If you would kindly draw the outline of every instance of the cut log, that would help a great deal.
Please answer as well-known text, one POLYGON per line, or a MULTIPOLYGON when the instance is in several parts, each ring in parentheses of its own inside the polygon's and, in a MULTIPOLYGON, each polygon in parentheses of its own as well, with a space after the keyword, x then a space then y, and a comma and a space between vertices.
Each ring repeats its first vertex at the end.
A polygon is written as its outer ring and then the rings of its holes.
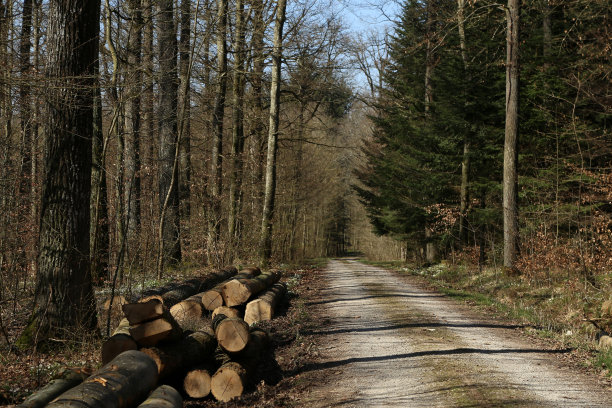
POLYGON ((120 295, 116 295, 111 298, 105 300, 102 307, 102 312, 107 315, 110 310, 111 317, 116 318, 120 316, 123 305, 128 303, 125 297, 120 295))
POLYGON ((211 392, 216 399, 223 402, 227 402, 234 398, 242 395, 244 391, 246 382, 246 370, 238 363, 234 362, 230 362, 220 367, 211 379, 211 392))
POLYGON ((209 290, 203 293, 201 298, 201 302, 205 308, 210 311, 214 310, 219 307, 223 306, 222 288, 222 284, 209 290))
POLYGON ((240 305, 244 303, 253 296, 269 287, 280 280, 281 275, 281 271, 269 271, 251 279, 242 279, 244 278, 233 279, 223 285, 222 290, 223 299, 226 306, 233 306, 240 305))
POLYGON ((163 346, 142 349, 140 350, 150 356, 155 362, 160 379, 166 378, 180 371, 185 371, 192 367, 202 364, 211 358, 216 347, 217 343, 212 330, 208 329, 192 333, 181 340, 181 341, 163 346))
POLYGON ((235 267, 230 266, 199 278, 191 279, 162 295, 163 302, 166 307, 171 307, 177 303, 191 296, 209 289, 213 287, 217 284, 230 278, 238 273, 235 267))
POLYGON ((172 387, 168 385, 162 385, 154 390, 151 394, 143 403, 138 406, 138 408, 182 408, 183 404, 183 400, 180 394, 177 390, 172 387))
POLYGON ((201 302, 201 296, 198 295, 194 295, 178 303, 170 308, 170 313, 183 329, 194 328, 201 320, 204 314, 204 307, 201 302))
POLYGON ((226 316, 227 317, 240 317, 241 312, 234 308, 232 308, 225 306, 220 306, 213 311, 211 316, 213 320, 217 315, 222 314, 226 316))
POLYGON ((76 369, 66 369, 61 372, 58 377, 48 383, 48 384, 32 394, 24 400, 21 404, 17 405, 17 408, 41 408, 45 406, 54 399, 63 393, 83 382, 88 377, 92 374, 92 370, 87 368, 80 368, 76 369))
MULTIPOLYGON (((223 305, 224 299, 223 301, 222 291, 223 285, 231 280, 225 281, 206 291, 201 294, 201 302, 206 310, 212 311, 219 307, 223 305)), ((245 279, 253 278, 261 274, 261 270, 257 267, 250 267, 242 269, 237 275, 235 275, 232 279, 245 279)))
POLYGON ((180 339, 182 336, 182 330, 180 326, 169 313, 165 307, 162 316, 154 320, 136 325, 130 326, 130 334, 137 344, 142 347, 153 346, 163 341, 171 341, 180 339))
POLYGON ((210 394, 211 382, 212 374, 216 371, 212 368, 212 364, 208 366, 203 366, 190 370, 186 375, 183 384, 185 392, 190 398, 204 398, 210 394))
POLYGON ((135 325, 156 319, 163 315, 164 307, 163 303, 159 299, 153 298, 145 302, 131 303, 123 305, 122 309, 125 316, 131 325, 135 325))
POLYGON ((103 343, 101 353, 101 359, 103 365, 109 362, 124 351, 133 350, 137 350, 138 347, 136 342, 132 337, 129 330, 130 326, 129 321, 124 318, 121 321, 111 337, 109 338, 103 343))
POLYGON ((52 408, 66 407, 75 408, 98 408, 115 407, 119 408, 135 406, 146 398, 149 393, 155 388, 158 378, 155 362, 147 355, 139 351, 132 350, 122 353, 80 384, 62 394, 46 406, 52 408))
POLYGON ((245 348, 249 341, 249 326, 242 319, 234 317, 228 318, 227 316, 220 314, 213 319, 213 327, 219 346, 226 351, 232 353, 236 353, 241 351, 245 348))
POLYGON ((274 315, 276 306, 277 306, 286 293, 286 287, 284 283, 277 283, 255 299, 247 304, 244 317, 245 322, 250 325, 262 321, 271 320, 274 315))

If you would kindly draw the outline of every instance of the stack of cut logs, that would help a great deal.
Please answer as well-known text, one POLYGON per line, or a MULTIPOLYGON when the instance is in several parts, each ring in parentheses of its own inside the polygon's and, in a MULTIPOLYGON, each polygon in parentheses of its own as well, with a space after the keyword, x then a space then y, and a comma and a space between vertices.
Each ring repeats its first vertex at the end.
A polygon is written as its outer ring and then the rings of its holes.
POLYGON ((193 398, 204 398, 211 393, 218 401, 227 401, 242 394, 247 383, 268 346, 268 334, 254 324, 273 318, 275 308, 286 292, 285 284, 279 283, 281 273, 277 271, 262 272, 257 268, 247 268, 238 272, 233 266, 201 278, 189 280, 178 286, 147 292, 138 302, 124 304, 122 308, 124 317, 111 337, 104 342, 102 349, 102 368, 90 376, 79 371, 67 370, 63 377, 54 381, 25 400, 19 407, 71 407, 75 406, 84 407, 182 407, 181 394, 168 385, 157 386, 166 382, 174 384, 182 378, 184 393, 193 398))

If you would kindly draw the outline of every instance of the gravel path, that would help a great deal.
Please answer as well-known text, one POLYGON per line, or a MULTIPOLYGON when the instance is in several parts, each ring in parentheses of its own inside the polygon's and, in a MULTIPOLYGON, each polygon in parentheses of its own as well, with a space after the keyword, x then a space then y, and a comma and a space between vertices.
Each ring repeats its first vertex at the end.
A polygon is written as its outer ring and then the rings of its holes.
POLYGON ((538 345, 519 339, 517 328, 483 316, 476 316, 473 310, 438 293, 426 290, 411 282, 412 278, 353 261, 331 261, 324 273, 326 284, 321 296, 310 304, 318 309, 317 315, 330 318, 319 333, 323 343, 321 361, 305 370, 322 370, 317 377, 327 379, 320 387, 315 387, 302 405, 312 407, 478 407, 504 406, 575 407, 612 407, 612 391, 598 384, 596 380, 562 367, 554 355, 566 351, 544 349, 538 345))

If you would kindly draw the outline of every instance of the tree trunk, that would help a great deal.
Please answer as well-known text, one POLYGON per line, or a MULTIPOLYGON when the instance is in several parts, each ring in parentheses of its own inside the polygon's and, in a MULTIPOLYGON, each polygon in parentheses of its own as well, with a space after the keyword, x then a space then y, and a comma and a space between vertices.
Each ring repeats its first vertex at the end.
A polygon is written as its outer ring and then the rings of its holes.
POLYGON ((230 278, 237 273, 236 267, 227 267, 216 272, 199 278, 195 278, 185 282, 177 287, 163 294, 162 296, 164 304, 168 308, 189 297, 213 287, 217 284, 230 278))
POLYGON ((244 62, 245 24, 244 5, 242 0, 236 0, 236 29, 235 38, 233 46, 234 58, 234 67, 232 75, 232 102, 233 106, 232 117, 232 146, 231 155, 233 160, 229 191, 228 236, 232 253, 239 245, 239 235, 238 230, 240 209, 242 198, 243 157, 244 147, 244 128, 243 124, 244 108, 244 62))
POLYGON ((263 266, 267 265, 271 256, 272 248, 272 231, 276 185, 276 161, 279 120, 282 52, 283 32, 283 28, 285 21, 286 0, 278 0, 277 4, 272 57, 273 64, 272 65, 270 99, 270 107, 268 141, 268 147, 266 165, 265 188, 261 230, 260 249, 260 262, 263 266))
MULTIPOLYGON (((106 159, 106 147, 108 142, 103 133, 103 119, 101 89, 98 79, 95 84, 93 106, 93 120, 92 153, 90 215, 91 219, 90 230, 90 253, 92 278, 94 282, 99 283, 106 277, 109 264, 110 247, 109 236, 108 209, 108 201, 105 163, 106 159)), ((96 61, 94 65, 94 77, 99 79, 99 42, 96 42, 96 61)))
MULTIPOLYGON (((178 178, 178 172, 174 169, 176 159, 178 138, 177 127, 177 96, 178 88, 177 65, 177 41, 175 33, 173 6, 173 0, 160 0, 158 4, 158 13, 157 17, 158 25, 159 75, 159 196, 160 210, 161 246, 162 250, 160 254, 163 264, 169 263, 173 264, 181 261, 179 213, 178 178)), ((163 266, 157 273, 162 273, 163 266)))
POLYGON ((503 179, 503 208, 504 230, 504 266, 513 270, 519 253, 518 206, 517 200, 518 194, 518 148, 519 124, 518 120, 519 108, 519 30, 520 0, 508 0, 507 11, 507 52, 506 75, 506 111, 503 179))
POLYGON ((143 403, 138 406, 138 408, 183 408, 183 400, 180 394, 177 390, 172 387, 168 385, 162 385, 155 389, 143 403))
POLYGON ((127 62, 125 106, 125 137, 123 195, 123 201, 125 209, 123 215, 126 225, 128 242, 133 240, 140 224, 140 197, 141 193, 140 170, 141 165, 140 152, 140 123, 142 82, 141 78, 142 46, 142 32, 144 25, 141 0, 129 0, 127 4, 131 21, 127 47, 127 62))
POLYGON ((24 400, 21 404, 17 405, 17 408, 42 408, 59 396, 74 387, 80 384, 93 373, 88 369, 65 369, 58 377, 51 381, 44 387, 36 391, 24 400))
POLYGON ((217 263, 219 260, 217 250, 217 246, 220 234, 221 216, 221 198, 222 190, 223 128, 225 104, 227 85, 227 47, 226 43, 227 27, 228 0, 217 0, 217 83, 215 95, 215 101, 212 121, 213 133, 211 165, 210 184, 210 196, 211 204, 209 217, 208 248, 209 253, 217 255, 217 263))
MULTIPOLYGON (((157 383, 158 377, 155 363, 153 359, 142 352, 133 350, 124 352, 101 368, 84 382, 61 395, 47 406, 48 408, 73 407, 78 400, 78 407, 97 408, 111 407, 122 408, 132 407, 145 399, 157 383)), ((93 27, 97 26, 92 23, 93 27)))
MULTIPOLYGON (((191 123, 190 119, 191 109, 190 65, 191 17, 191 0, 182 0, 181 4, 179 53, 180 57, 179 64, 180 93, 179 98, 179 115, 181 131, 181 136, 179 158, 180 162, 179 181, 179 189, 181 217, 185 225, 189 225, 190 214, 191 184, 191 151, 190 147, 191 141, 191 123)), ((183 230, 183 236, 189 235, 183 230)))
POLYGON ((161 317, 130 326, 130 334, 139 346, 145 347, 154 346, 161 342, 168 341, 166 342, 178 340, 182 335, 182 329, 170 314, 168 310, 164 309, 161 317))
POLYGON ((270 320, 273 318, 276 307, 285 295, 286 293, 286 287, 284 283, 277 283, 256 299, 248 303, 246 307, 244 319, 247 324, 251 325, 258 322, 270 320))
POLYGON ((91 172, 93 124, 93 98, 96 81, 95 70, 99 20, 99 2, 86 2, 82 0, 70 0, 61 4, 52 1, 49 6, 48 55, 49 62, 47 76, 49 82, 46 90, 48 115, 46 130, 45 176, 43 186, 40 222, 40 248, 34 312, 31 321, 20 339, 20 344, 32 344, 49 336, 65 337, 71 330, 95 329, 97 325, 95 298, 92 285, 89 252, 91 172))
MULTIPOLYGON (((469 204, 469 181, 470 159, 471 139, 466 128, 463 143, 463 153, 461 169, 460 202, 459 238, 464 244, 467 239, 467 215, 469 204)), ((461 55, 464 69, 464 76, 467 75, 468 66, 466 42, 465 29, 465 17, 464 13, 465 7, 465 0, 458 0, 457 22, 459 35, 461 55)), ((467 103, 467 98, 464 104, 464 107, 467 103)))

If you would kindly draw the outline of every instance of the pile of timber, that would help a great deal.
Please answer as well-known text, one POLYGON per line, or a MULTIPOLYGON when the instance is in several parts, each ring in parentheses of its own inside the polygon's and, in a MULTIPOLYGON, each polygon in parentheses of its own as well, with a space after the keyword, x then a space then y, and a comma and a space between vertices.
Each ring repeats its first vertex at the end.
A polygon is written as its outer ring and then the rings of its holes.
POLYGON ((163 382, 175 383, 182 378, 183 393, 192 398, 204 398, 211 394, 219 401, 228 401, 242 394, 254 375, 269 344, 268 334, 253 324, 272 319, 275 309, 286 292, 285 284, 279 283, 282 274, 277 271, 262 272, 257 268, 246 268, 238 272, 232 267, 199 279, 192 279, 179 285, 166 287, 167 291, 148 291, 139 302, 122 304, 123 318, 111 337, 105 341, 101 350, 103 366, 94 373, 78 370, 70 370, 62 377, 30 396, 20 407, 35 408, 44 406, 59 407, 163 407, 182 407, 181 393, 163 382))

